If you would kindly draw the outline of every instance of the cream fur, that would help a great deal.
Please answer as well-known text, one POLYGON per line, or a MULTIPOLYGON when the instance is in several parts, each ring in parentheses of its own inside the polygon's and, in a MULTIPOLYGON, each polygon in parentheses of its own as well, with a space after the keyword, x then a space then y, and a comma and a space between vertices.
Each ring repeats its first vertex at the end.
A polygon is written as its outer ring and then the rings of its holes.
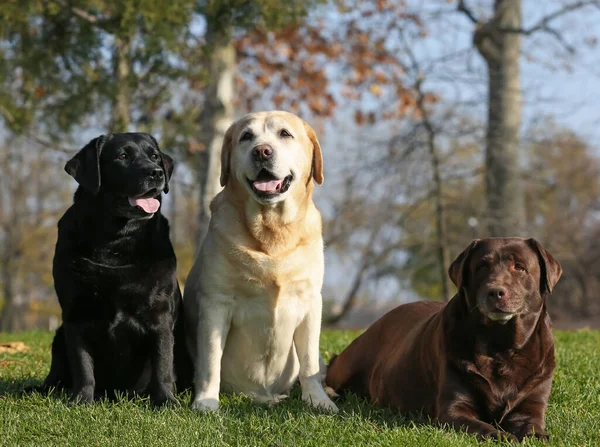
POLYGON ((323 182, 321 149, 313 130, 296 116, 285 112, 264 112, 247 115, 232 125, 227 132, 223 146, 221 183, 226 187, 211 203, 212 216, 208 233, 188 278, 184 298, 188 347, 195 364, 193 408, 201 411, 218 409, 220 391, 243 393, 253 397, 255 401, 275 404, 285 397, 298 378, 302 388, 302 398, 314 406, 333 411, 338 409, 323 390, 319 359, 319 340, 322 305, 321 290, 324 272, 324 264, 321 217, 312 200, 314 182, 323 182), (249 152, 258 144, 270 144, 274 150, 274 172, 283 177, 291 172, 295 176, 290 188, 273 203, 261 203, 254 195, 246 179, 256 175, 249 152), (249 129, 255 136, 252 142, 240 141, 240 136, 249 129), (282 126, 291 132, 294 138, 280 138, 279 133, 282 126))

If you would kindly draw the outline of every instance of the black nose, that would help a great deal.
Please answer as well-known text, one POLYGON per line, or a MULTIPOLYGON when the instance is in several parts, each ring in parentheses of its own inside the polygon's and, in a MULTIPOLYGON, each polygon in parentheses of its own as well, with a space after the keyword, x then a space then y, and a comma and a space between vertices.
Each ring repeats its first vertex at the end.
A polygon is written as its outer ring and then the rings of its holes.
POLYGON ((269 160, 273 155, 273 149, 270 145, 266 144, 262 144, 253 148, 253 155, 255 159, 260 161, 263 160, 269 160))
POLYGON ((509 293, 506 289, 502 288, 490 288, 488 292, 488 297, 495 300, 500 300, 508 298, 509 293))
POLYGON ((164 172, 162 169, 158 168, 156 170, 155 168, 152 174, 152 177, 156 179, 161 180, 164 178, 164 172))

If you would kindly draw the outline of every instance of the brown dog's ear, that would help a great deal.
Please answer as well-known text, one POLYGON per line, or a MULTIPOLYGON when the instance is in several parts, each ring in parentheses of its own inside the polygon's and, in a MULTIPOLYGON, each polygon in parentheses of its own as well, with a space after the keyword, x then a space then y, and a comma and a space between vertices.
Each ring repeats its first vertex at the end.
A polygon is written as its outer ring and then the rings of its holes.
POLYGON ((161 160, 161 164, 165 175, 165 186, 163 191, 166 195, 169 191, 169 182, 174 170, 174 163, 173 159, 169 156, 161 152, 160 146, 157 141, 152 135, 148 135, 156 147, 159 152, 161 160))
POLYGON ((551 293, 554 286, 560 278, 562 274, 562 268, 558 262, 539 242, 532 238, 526 240, 530 246, 537 252, 540 266, 540 290, 542 294, 546 292, 551 293))
POLYGON ((473 249, 479 241, 479 239, 474 239, 469 245, 453 262, 450 266, 448 272, 449 276, 456 287, 460 290, 463 284, 465 275, 464 274, 464 270, 468 265, 468 261, 471 253, 473 249))
POLYGON ((309 124, 303 121, 304 127, 307 134, 309 138, 313 145, 312 175, 317 184, 321 185, 324 181, 323 164, 322 151, 315 132, 309 124))
POLYGON ((72 158, 67 162, 64 169, 70 175, 83 187, 96 196, 99 192, 101 184, 100 161, 100 157, 103 146, 110 136, 102 135, 93 139, 85 146, 72 158))
POLYGON ((228 180, 230 173, 230 164, 231 152, 233 148, 233 135, 234 123, 227 130, 223 140, 221 151, 221 167, 220 182, 221 186, 225 186, 228 180))

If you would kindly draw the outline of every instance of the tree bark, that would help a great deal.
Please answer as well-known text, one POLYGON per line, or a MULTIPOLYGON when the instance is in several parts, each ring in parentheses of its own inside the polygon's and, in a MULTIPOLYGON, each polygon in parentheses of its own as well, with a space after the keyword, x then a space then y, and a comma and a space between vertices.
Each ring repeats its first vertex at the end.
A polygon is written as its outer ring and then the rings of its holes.
POLYGON ((234 87, 234 78, 236 67, 235 49, 231 37, 231 30, 212 30, 208 28, 206 38, 210 53, 208 59, 209 77, 209 83, 206 89, 206 96, 204 108, 200 119, 201 139, 205 147, 204 160, 197 163, 198 179, 200 185, 199 210, 199 223, 197 239, 197 244, 199 248, 207 232, 210 219, 210 204, 212 200, 221 189, 220 180, 220 164, 221 149, 225 133, 233 121, 234 111, 233 97, 234 87))
POLYGON ((522 97, 520 83, 520 68, 521 36, 519 32, 506 31, 521 29, 521 0, 495 0, 494 15, 490 21, 478 27, 474 36, 474 44, 487 63, 489 80, 488 123, 486 139, 485 173, 488 214, 488 230, 491 236, 505 236, 520 235, 524 229, 524 193, 520 183, 519 148, 519 138, 522 110, 522 97))
POLYGON ((427 144, 430 154, 433 174, 436 217, 437 240, 438 262, 440 270, 442 289, 442 297, 445 302, 449 301, 452 296, 450 292, 451 288, 450 278, 448 274, 448 270, 450 265, 450 258, 448 246, 446 215, 443 199, 443 187, 440 170, 440 162, 438 150, 435 140, 435 132, 428 118, 424 118, 423 122, 427 132, 427 144))
POLYGON ((115 68, 116 90, 115 105, 111 121, 110 128, 111 132, 127 132, 130 124, 130 113, 131 91, 129 83, 129 79, 131 71, 131 38, 123 36, 115 36, 115 68))
POLYGON ((0 267, 1 271, 2 285, 2 294, 4 301, 4 305, 0 317, 0 332, 14 332, 18 326, 17 322, 18 314, 14 297, 13 276, 15 273, 13 267, 14 260, 13 255, 14 251, 13 244, 15 237, 9 230, 5 233, 4 252, 2 258, 2 263, 0 267))
POLYGON ((443 196, 443 187, 440 169, 440 160, 438 148, 436 142, 436 132, 430 119, 426 108, 424 95, 421 86, 421 82, 417 81, 416 85, 417 95, 417 104, 422 115, 421 121, 426 132, 426 144, 430 156, 434 186, 433 190, 435 202, 437 239, 438 264, 440 271, 440 279, 442 287, 442 297, 445 302, 449 301, 451 297, 450 291, 452 286, 448 273, 450 262, 450 258, 448 246, 446 215, 443 196))

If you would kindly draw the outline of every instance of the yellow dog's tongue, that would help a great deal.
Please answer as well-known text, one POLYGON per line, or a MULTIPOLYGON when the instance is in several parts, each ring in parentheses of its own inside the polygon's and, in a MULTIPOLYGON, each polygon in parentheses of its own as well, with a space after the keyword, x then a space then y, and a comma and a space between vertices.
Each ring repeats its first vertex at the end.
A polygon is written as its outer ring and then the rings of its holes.
POLYGON ((270 193, 275 192, 280 189, 282 184, 283 180, 271 180, 269 181, 256 181, 252 184, 258 191, 270 193))
POLYGON ((143 209, 146 213, 151 214, 156 212, 160 208, 160 203, 157 199, 153 198, 140 198, 136 199, 132 198, 128 198, 129 202, 131 206, 138 206, 143 209))

